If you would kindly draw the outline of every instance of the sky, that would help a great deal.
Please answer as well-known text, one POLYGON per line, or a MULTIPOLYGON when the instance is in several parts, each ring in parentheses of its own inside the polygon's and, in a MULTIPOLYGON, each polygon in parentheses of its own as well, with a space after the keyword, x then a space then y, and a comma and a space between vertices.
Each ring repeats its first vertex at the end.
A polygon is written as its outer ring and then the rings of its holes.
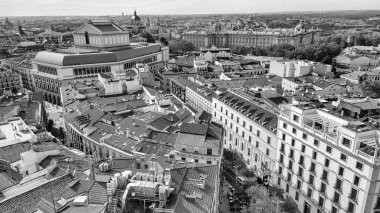
POLYGON ((380 9, 380 0, 0 0, 0 16, 62 16, 81 15, 85 16, 100 15, 121 15, 122 11, 126 15, 132 14, 135 7, 139 14, 191 14, 236 13, 258 13, 271 12, 294 11, 315 11, 338 10, 353 10, 380 9))

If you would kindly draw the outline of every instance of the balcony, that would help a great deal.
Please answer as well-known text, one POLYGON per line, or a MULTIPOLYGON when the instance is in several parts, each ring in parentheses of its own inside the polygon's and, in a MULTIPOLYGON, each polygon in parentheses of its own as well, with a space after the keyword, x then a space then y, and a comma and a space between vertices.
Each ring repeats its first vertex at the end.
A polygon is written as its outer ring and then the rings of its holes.
POLYGON ((357 150, 357 155, 358 155, 367 159, 371 161, 374 161, 374 157, 360 150, 357 150))

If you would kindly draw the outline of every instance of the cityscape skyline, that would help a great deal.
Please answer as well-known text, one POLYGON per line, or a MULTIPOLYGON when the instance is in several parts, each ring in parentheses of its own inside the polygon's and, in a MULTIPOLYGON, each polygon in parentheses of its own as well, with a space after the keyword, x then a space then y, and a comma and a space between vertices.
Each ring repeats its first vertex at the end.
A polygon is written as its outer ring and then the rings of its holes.
POLYGON ((0 13, 3 16, 85 16, 108 15, 119 15, 123 13, 126 15, 132 15, 135 8, 139 14, 171 14, 175 15, 186 14, 215 14, 248 13, 262 13, 285 12, 294 12, 298 11, 302 12, 311 11, 330 11, 325 8, 334 8, 334 10, 367 10, 375 8, 380 8, 380 3, 372 0, 364 0, 360 2, 347 2, 343 0, 331 1, 324 0, 316 2, 310 1, 291 0, 286 2, 282 0, 271 0, 259 5, 255 1, 237 0, 232 3, 225 0, 220 1, 214 0, 199 1, 169 0, 130 1, 128 5, 123 1, 119 0, 113 0, 105 2, 97 0, 93 1, 85 0, 68 2, 63 0, 33 0, 29 1, 23 0, 5 0, 0 2, 0 13))

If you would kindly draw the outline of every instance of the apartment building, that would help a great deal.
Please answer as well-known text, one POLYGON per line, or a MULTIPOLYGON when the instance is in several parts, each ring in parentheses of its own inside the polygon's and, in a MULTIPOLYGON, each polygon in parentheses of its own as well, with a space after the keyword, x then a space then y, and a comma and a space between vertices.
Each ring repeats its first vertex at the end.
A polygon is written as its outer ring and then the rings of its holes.
POLYGON ((254 169, 259 176, 271 174, 274 169, 276 164, 277 140, 276 132, 277 120, 277 116, 273 113, 267 110, 257 102, 251 101, 255 99, 248 93, 242 90, 229 90, 228 92, 222 93, 213 98, 213 120, 221 124, 225 128, 224 144, 224 148, 237 151, 245 161, 248 167, 254 169))
POLYGON ((361 122, 357 118, 367 117, 367 121, 373 115, 379 115, 379 108, 374 100, 341 100, 336 109, 330 111, 324 108, 327 104, 320 106, 314 104, 292 105, 281 105, 277 131, 279 147, 277 167, 278 179, 274 181, 282 188, 296 201, 301 212, 308 213, 320 213, 324 212, 337 213, 376 213, 380 212, 379 191, 379 168, 378 150, 379 136, 378 123, 376 119, 371 122, 361 122))

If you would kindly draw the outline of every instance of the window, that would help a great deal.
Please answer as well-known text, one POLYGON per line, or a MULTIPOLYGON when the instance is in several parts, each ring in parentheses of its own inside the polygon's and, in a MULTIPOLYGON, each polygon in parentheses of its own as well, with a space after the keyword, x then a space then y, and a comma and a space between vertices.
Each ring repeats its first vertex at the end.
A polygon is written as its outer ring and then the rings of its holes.
POLYGON ((239 130, 237 126, 236 129, 236 133, 239 133, 239 130))
POLYGON ((298 133, 297 132, 297 131, 294 127, 292 130, 293 135, 294 134, 298 133))
POLYGON ((304 133, 303 132, 302 138, 305 140, 307 140, 307 135, 304 133))
POLYGON ((298 201, 299 199, 299 192, 296 192, 295 195, 295 200, 298 201))
POLYGON ((340 194, 338 192, 334 192, 333 202, 334 202, 338 204, 340 199, 340 194))
POLYGON ((298 176, 302 178, 303 174, 303 170, 300 166, 298 172, 298 176))
POLYGON ((358 176, 355 176, 354 179, 353 184, 357 186, 359 185, 360 179, 358 176))
POLYGON ((249 129, 250 132, 252 132, 252 126, 250 126, 249 129))
POLYGON ((325 170, 323 170, 322 176, 322 180, 327 180, 328 178, 328 172, 325 170))
POLYGON ((304 164, 304 156, 300 156, 299 163, 299 164, 303 166, 304 164))
POLYGON ((305 145, 302 145, 301 150, 301 152, 305 153, 305 145))
POLYGON ((317 156, 317 152, 313 151, 312 159, 316 160, 317 156))
POLYGON ((181 158, 182 161, 186 161, 186 158, 184 157, 181 158))
POLYGON ((212 149, 211 148, 207 148, 207 155, 212 155, 212 149))
POLYGON ((309 177, 309 184, 312 185, 314 184, 314 176, 310 174, 309 177))
POLYGON ((256 141, 256 148, 259 148, 259 143, 260 142, 256 141))
POLYGON ((266 155, 269 156, 269 149, 266 149, 266 155))
POLYGON ((271 139, 268 135, 267 139, 267 143, 270 144, 271 143, 271 139))
POLYGON ((241 143, 241 151, 244 151, 244 145, 245 144, 241 143))
POLYGON ((278 172, 281 176, 283 169, 280 165, 279 168, 278 172))
POLYGON ((333 206, 332 207, 331 213, 337 213, 337 208, 333 206))
POLYGON ((322 182, 321 184, 320 191, 321 193, 325 194, 326 192, 326 187, 325 183, 322 182))
POLYGON ((318 147, 319 145, 319 141, 315 139, 314 140, 314 145, 318 147))
POLYGON ((260 134, 260 131, 258 129, 257 131, 257 135, 259 138, 260 134))
POLYGON ((234 117, 234 116, 231 112, 231 119, 235 118, 234 117))
POLYGON ((351 202, 349 202, 347 210, 347 213, 354 213, 355 207, 355 205, 351 202))
POLYGON ((86 44, 90 44, 89 39, 89 35, 87 31, 85 31, 85 42, 86 44))
POLYGON ((278 184, 280 187, 281 183, 281 179, 282 178, 278 177, 278 184))
POLYGON ((287 183, 286 188, 286 192, 289 193, 289 185, 287 183))
POLYGON ((325 161, 325 165, 324 163, 325 167, 327 167, 328 169, 330 160, 326 158, 325 161))
POLYGON ((349 196, 349 198, 355 201, 357 200, 357 190, 353 188, 351 188, 351 192, 349 196))
POLYGON ((290 160, 289 159, 288 169, 291 170, 292 170, 293 164, 294 163, 290 160))
POLYGON ((311 162, 310 168, 310 172, 315 173, 315 165, 316 167, 315 163, 311 162))
MULTIPOLYGON (((282 154, 280 154, 280 158, 279 161, 282 165, 284 161, 283 158, 284 160, 284 158, 282 154)), ((256 153, 256 155, 257 155, 257 154, 256 153)))
POLYGON ((251 144, 252 139, 250 135, 248 138, 248 139, 251 144))
POLYGON ((293 115, 293 121, 298 122, 299 122, 299 116, 297 115, 293 115))
POLYGON ((285 123, 283 123, 283 128, 286 129, 287 129, 287 124, 285 123))
POLYGON ((248 148, 247 151, 248 156, 250 156, 250 148, 248 148))
POLYGON ((336 179, 335 188, 340 191, 342 191, 342 181, 340 179, 336 179))
POLYGON ((243 127, 247 126, 246 125, 246 122, 244 120, 243 122, 243 127))
POLYGON ((357 162, 356 165, 356 169, 361 170, 363 170, 363 164, 359 162, 357 162))
POLYGON ((346 155, 342 153, 340 157, 341 160, 346 162, 347 160, 347 156, 346 155))
POLYGON ((291 144, 294 148, 295 144, 295 139, 292 139, 291 142, 291 144))
POLYGON ((285 141, 286 139, 286 134, 283 133, 282 136, 282 140, 285 141))
POLYGON ((344 172, 344 168, 343 167, 339 167, 338 175, 343 176, 344 172))
POLYGON ((236 118, 237 123, 239 123, 240 119, 241 118, 237 117, 236 118))
POLYGON ((310 197, 312 197, 312 189, 310 188, 308 188, 307 192, 307 196, 310 197))
POLYGON ((246 132, 242 131, 242 137, 245 138, 245 133, 246 132))
POLYGON ((332 151, 332 148, 329 146, 326 147, 326 152, 330 153, 331 155, 332 151))
POLYGON ((207 161, 207 164, 212 164, 212 162, 211 161, 207 161))
POLYGON ((319 200, 318 205, 322 207, 324 206, 324 198, 323 197, 319 197, 319 200))
POLYGON ((291 182, 292 177, 291 173, 288 173, 287 179, 289 183, 290 182, 291 182))
POLYGON ((352 141, 344 137, 342 139, 342 145, 346 146, 346 147, 350 148, 351 142, 352 141))
POLYGON ((292 149, 290 149, 289 156, 289 158, 294 159, 294 150, 292 149))
POLYGON ((301 189, 302 185, 300 180, 297 180, 297 189, 301 189))

